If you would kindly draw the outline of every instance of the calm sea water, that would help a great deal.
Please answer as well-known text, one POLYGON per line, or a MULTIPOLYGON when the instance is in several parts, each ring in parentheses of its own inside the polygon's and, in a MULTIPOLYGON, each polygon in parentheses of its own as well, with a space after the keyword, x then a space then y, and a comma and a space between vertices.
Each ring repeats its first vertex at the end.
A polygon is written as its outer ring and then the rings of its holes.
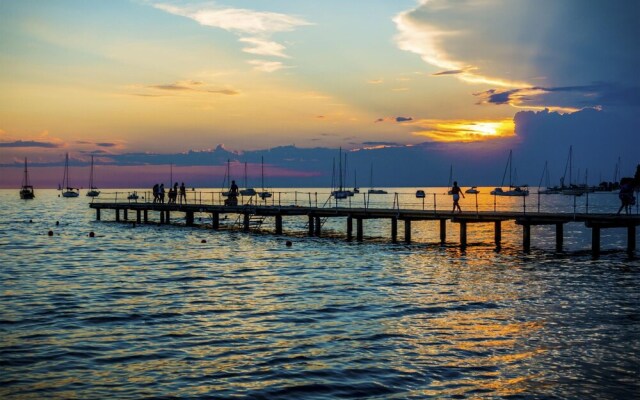
MULTIPOLYGON (((285 236, 178 226, 137 225, 113 222, 113 216, 105 210, 99 223, 84 196, 76 199, 57 198, 57 191, 38 190, 34 201, 19 201, 17 190, 0 190, 0 398, 249 398, 253 399, 348 398, 518 398, 617 399, 638 398, 640 366, 640 261, 627 255, 625 230, 602 230, 603 256, 594 260, 590 253, 590 232, 579 223, 565 226, 565 254, 554 254, 555 232, 549 227, 534 227, 531 254, 520 252, 521 229, 513 224, 503 224, 503 248, 497 252, 493 245, 493 226, 469 226, 469 247, 463 252, 457 245, 457 227, 449 224, 447 246, 441 247, 436 222, 413 223, 413 245, 390 244, 388 222, 365 221, 365 243, 344 242, 345 220, 330 221, 323 227, 326 238, 305 237, 305 219, 285 219, 285 236)), ((591 195, 591 210, 616 212, 618 203, 614 194, 591 195)), ((571 211, 574 204, 562 196, 549 196, 541 209, 571 211)), ((408 195, 401 197, 401 205, 422 206, 408 195)), ((470 196, 461 202, 464 209, 476 207, 470 196)), ((480 198, 480 207, 491 208, 493 199, 480 198)), ((521 199, 498 207, 519 209, 521 199)), ((535 196, 528 197, 529 207, 536 208, 535 196)), ((392 203, 392 195, 377 201, 392 203)), ((586 208, 584 198, 576 207, 586 208)))

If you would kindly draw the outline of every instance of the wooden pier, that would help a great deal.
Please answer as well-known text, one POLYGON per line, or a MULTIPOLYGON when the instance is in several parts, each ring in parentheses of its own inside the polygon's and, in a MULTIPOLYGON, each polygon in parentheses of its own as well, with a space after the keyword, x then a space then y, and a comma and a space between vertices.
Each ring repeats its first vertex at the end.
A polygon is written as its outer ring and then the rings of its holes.
POLYGON ((369 208, 260 205, 252 204, 233 206, 198 204, 172 204, 141 202, 93 202, 89 206, 96 210, 96 220, 102 220, 101 210, 113 210, 115 214, 115 221, 134 221, 138 223, 149 223, 149 213, 157 213, 160 224, 171 224, 172 214, 179 213, 184 214, 186 226, 193 226, 196 213, 211 215, 211 229, 220 230, 221 215, 235 215, 242 230, 249 231, 257 219, 261 221, 267 218, 274 218, 275 234, 283 234, 283 218, 288 217, 308 217, 308 236, 321 236, 323 221, 329 218, 346 218, 346 240, 364 241, 364 221, 374 219, 386 219, 391 221, 390 241, 398 243, 398 222, 404 223, 404 242, 411 243, 412 221, 438 221, 441 245, 445 245, 447 220, 459 225, 459 245, 466 248, 468 241, 467 228, 468 224, 494 224, 495 245, 500 248, 502 232, 502 221, 513 221, 522 227, 522 244, 524 252, 529 252, 531 247, 531 227, 538 225, 555 225, 556 239, 555 251, 559 252, 563 251, 564 225, 570 222, 581 222, 592 231, 592 251, 594 256, 600 255, 600 238, 601 230, 611 228, 627 228, 627 252, 633 255, 637 246, 636 228, 640 223, 640 215, 623 215, 576 213, 557 213, 494 211, 482 211, 455 213, 436 210, 425 210, 369 208), (129 213, 135 213, 135 219, 131 218, 129 213))

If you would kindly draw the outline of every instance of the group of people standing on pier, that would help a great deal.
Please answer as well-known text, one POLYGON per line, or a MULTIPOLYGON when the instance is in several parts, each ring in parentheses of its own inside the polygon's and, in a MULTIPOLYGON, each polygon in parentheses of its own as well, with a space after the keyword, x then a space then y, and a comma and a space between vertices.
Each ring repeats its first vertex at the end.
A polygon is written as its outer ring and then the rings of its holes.
MULTIPOLYGON (((177 182, 175 182, 173 187, 170 187, 167 197, 169 198, 167 204, 176 204, 177 199, 181 204, 187 204, 186 195, 186 190, 184 182, 179 186, 177 182)), ((165 189, 163 183, 159 184, 156 183, 153 187, 153 203, 165 203, 165 189)))

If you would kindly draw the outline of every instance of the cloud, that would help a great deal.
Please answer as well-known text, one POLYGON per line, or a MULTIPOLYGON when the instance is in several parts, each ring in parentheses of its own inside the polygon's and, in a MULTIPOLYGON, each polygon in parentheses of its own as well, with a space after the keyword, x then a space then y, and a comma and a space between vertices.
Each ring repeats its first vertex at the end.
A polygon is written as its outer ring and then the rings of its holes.
POLYGON ((368 80, 367 83, 372 84, 382 84, 384 82, 383 79, 371 79, 373 80, 368 80))
POLYGON ((265 56, 271 56, 276 57, 289 58, 284 52, 285 48, 286 47, 282 45, 273 41, 252 37, 238 39, 242 42, 248 44, 252 47, 246 47, 242 50, 248 53, 265 56))
POLYGON ((62 145, 55 143, 29 140, 25 141, 21 140, 10 142, 0 142, 0 147, 3 148, 58 148, 62 145))
POLYGON ((271 73, 279 70, 285 68, 291 68, 278 61, 250 60, 248 64, 254 65, 254 69, 259 71, 271 73))
POLYGON ((425 136, 436 142, 480 142, 490 140, 502 139, 514 136, 515 132, 514 123, 512 119, 494 120, 452 120, 425 119, 413 121, 412 126, 419 128, 412 133, 419 136, 425 136))
POLYGON ((160 97, 165 96, 169 93, 177 94, 181 92, 221 94, 226 95, 237 95, 241 93, 234 89, 227 88, 223 89, 217 88, 209 84, 199 81, 188 80, 186 81, 181 81, 173 83, 142 86, 136 85, 130 86, 135 90, 151 90, 155 93, 132 93, 136 96, 149 97, 160 97), (158 91, 163 92, 166 94, 157 94, 158 91))
POLYGON ((636 51, 640 34, 640 27, 631 15, 640 15, 640 2, 624 2, 624 6, 612 7, 605 1, 585 2, 581 0, 538 0, 534 2, 524 2, 504 0, 419 1, 417 6, 399 14, 394 19, 398 31, 394 41, 400 49, 418 54, 428 65, 443 70, 432 74, 436 76, 451 76, 468 83, 489 86, 494 92, 484 92, 485 97, 481 104, 505 104, 536 109, 547 107, 574 111, 586 106, 606 105, 613 106, 637 104, 637 96, 633 94, 640 85, 640 52, 636 51), (594 82, 600 82, 605 84, 588 94, 594 82))
POLYGON ((400 117, 396 117, 395 120, 397 122, 406 122, 411 121, 414 119, 411 117, 406 117, 398 116, 400 117))
MULTIPOLYGON (((222 29, 236 34, 240 37, 239 41, 250 45, 241 49, 247 53, 265 56, 288 58, 285 52, 285 46, 269 39, 273 34, 283 32, 290 32, 301 26, 311 25, 311 23, 299 17, 281 13, 235 8, 227 8, 213 4, 194 6, 177 6, 168 4, 158 3, 153 7, 172 14, 189 18, 204 26, 222 29)), ((267 72, 272 72, 276 70, 260 69, 267 72)))

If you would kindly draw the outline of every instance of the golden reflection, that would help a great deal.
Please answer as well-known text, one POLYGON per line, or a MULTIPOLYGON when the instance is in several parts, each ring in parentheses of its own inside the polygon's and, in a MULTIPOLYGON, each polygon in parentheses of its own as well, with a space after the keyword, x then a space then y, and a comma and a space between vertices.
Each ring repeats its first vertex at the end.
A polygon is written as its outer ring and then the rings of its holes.
POLYGON ((515 127, 513 119, 508 118, 494 121, 488 120, 481 121, 459 120, 437 120, 433 119, 423 120, 419 120, 412 124, 421 129, 411 132, 415 135, 428 137, 435 141, 442 142, 474 142, 500 138, 510 137, 515 135, 515 127))

